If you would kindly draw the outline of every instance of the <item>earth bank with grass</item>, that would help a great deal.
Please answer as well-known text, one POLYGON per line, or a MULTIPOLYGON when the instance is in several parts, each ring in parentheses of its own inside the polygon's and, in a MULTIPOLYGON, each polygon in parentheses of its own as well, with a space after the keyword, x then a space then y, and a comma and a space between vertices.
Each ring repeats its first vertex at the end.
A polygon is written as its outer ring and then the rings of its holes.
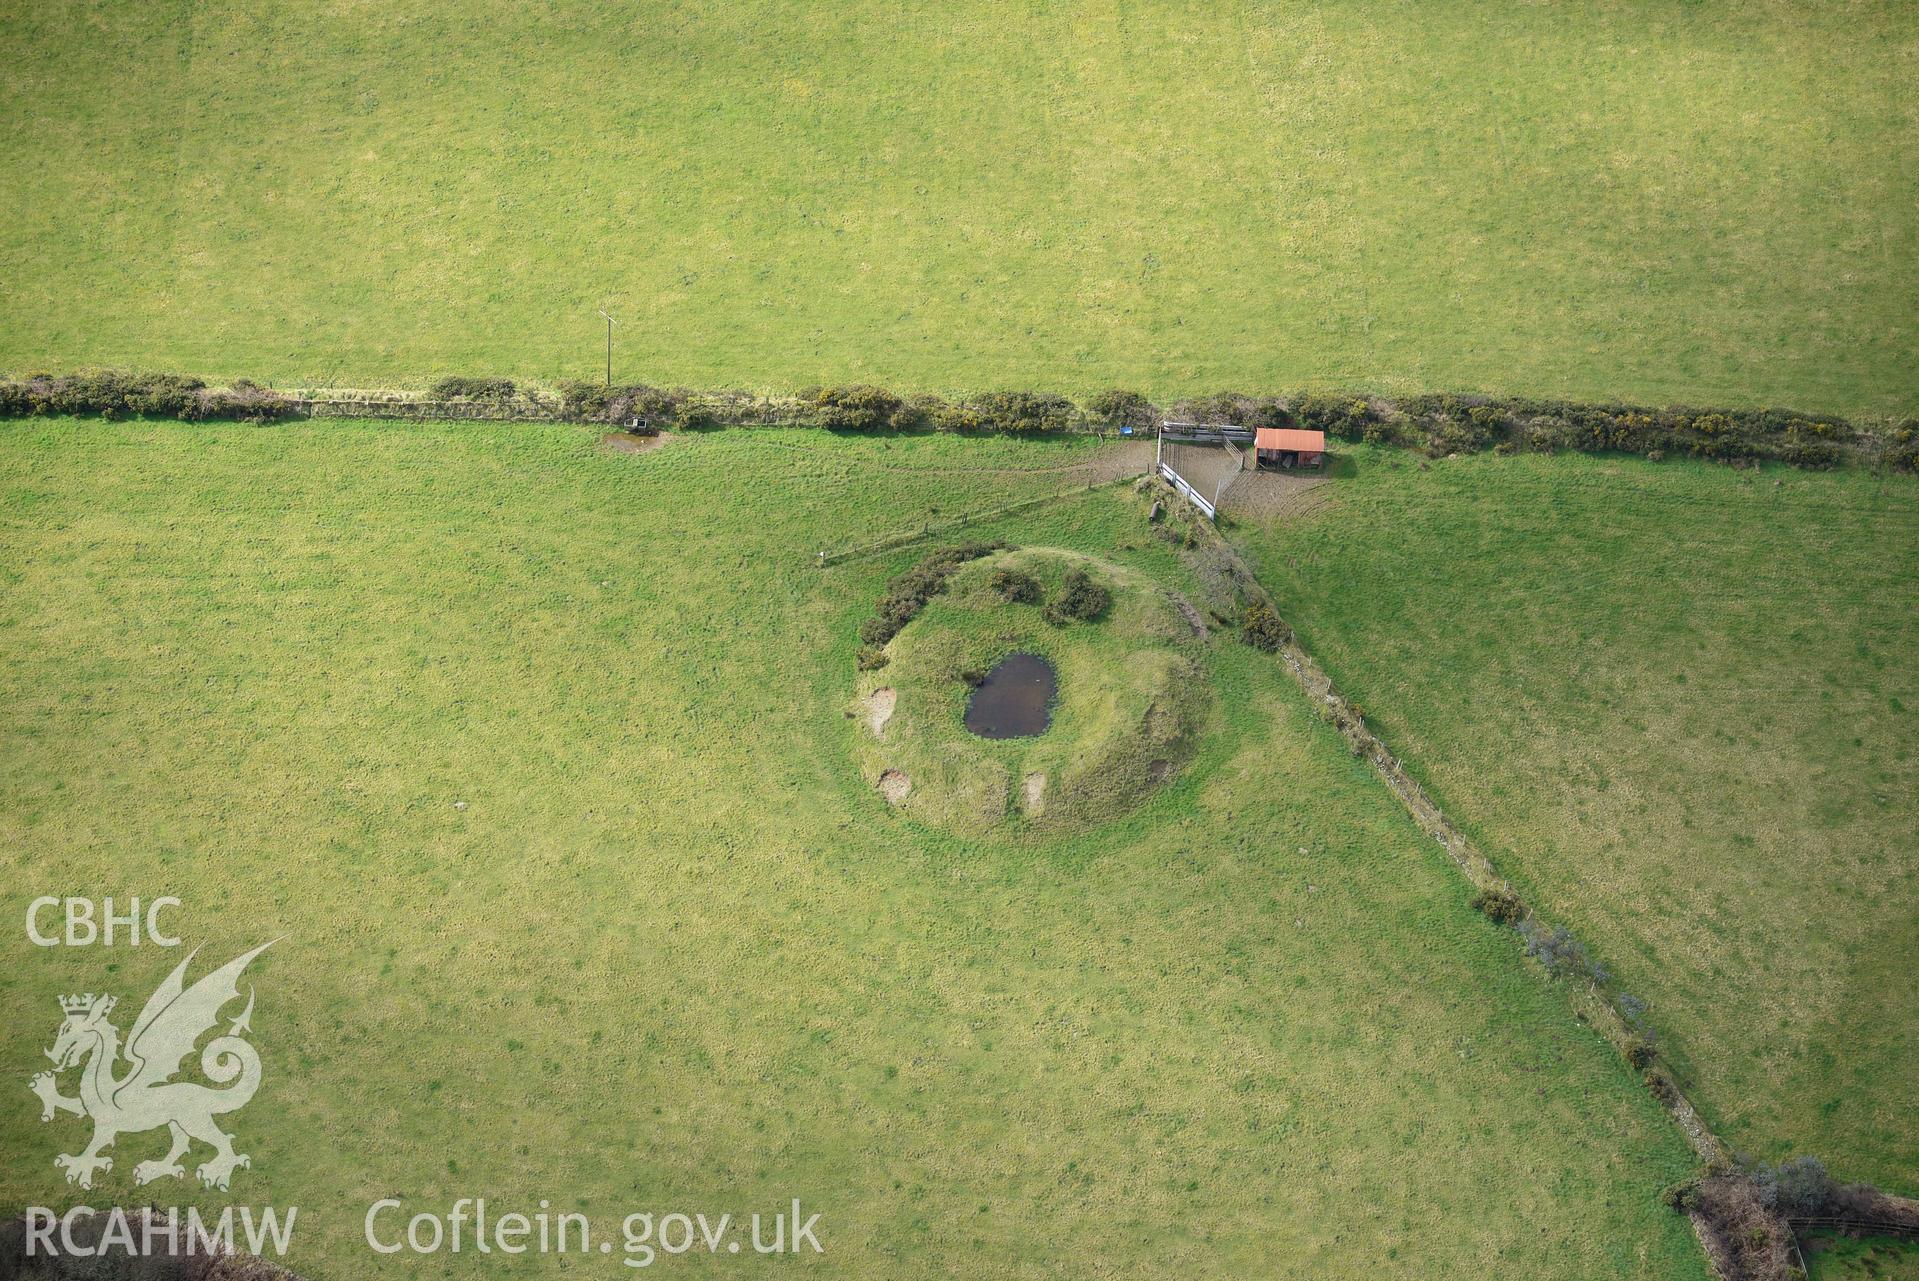
POLYGON ((896 798, 916 820, 976 836, 1011 827, 1060 832, 1116 818, 1172 776, 1192 754, 1212 708, 1207 650, 1162 588, 1138 571, 1059 548, 1025 548, 999 552, 966 565, 885 648, 885 665, 861 675, 858 702, 870 731, 856 752, 863 775, 883 790, 910 779, 910 794, 896 798), (993 740, 966 730, 968 703, 993 667, 1014 654, 1035 654, 1054 669, 1058 690, 1047 728, 1036 736, 993 740), (1104 608, 1090 619, 1060 615, 1056 606, 1081 576, 1111 596, 1104 608), (997 581, 1032 584, 1031 599, 1012 599, 997 581))

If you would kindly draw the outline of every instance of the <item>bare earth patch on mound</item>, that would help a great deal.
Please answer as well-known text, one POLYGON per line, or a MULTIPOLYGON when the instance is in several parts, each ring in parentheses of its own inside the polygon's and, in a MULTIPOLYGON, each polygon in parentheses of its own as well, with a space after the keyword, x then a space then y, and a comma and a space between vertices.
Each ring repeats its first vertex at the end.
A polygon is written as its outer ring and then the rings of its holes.
POLYGON ((867 725, 870 731, 876 739, 882 737, 885 726, 893 714, 897 701, 896 691, 888 686, 874 691, 865 701, 867 725))
POLYGON ((1023 782, 1024 811, 1031 816, 1038 816, 1044 813, 1045 794, 1047 783, 1047 775, 1042 772, 1034 772, 1026 775, 1023 782))
POLYGON ((897 806, 904 804, 912 789, 911 779, 904 773, 896 769, 887 769, 882 772, 876 785, 878 789, 890 805, 897 806))

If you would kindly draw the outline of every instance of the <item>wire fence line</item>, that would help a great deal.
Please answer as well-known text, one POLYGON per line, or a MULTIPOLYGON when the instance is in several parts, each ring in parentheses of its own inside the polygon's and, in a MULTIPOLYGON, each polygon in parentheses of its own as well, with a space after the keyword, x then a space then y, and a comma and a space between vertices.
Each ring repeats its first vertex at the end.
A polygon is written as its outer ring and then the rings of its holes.
POLYGON ((816 553, 816 563, 821 569, 908 546, 1072 497, 1135 481, 1139 477, 1130 475, 1078 485, 1058 487, 1052 492, 992 508, 960 514, 942 521, 927 521, 917 528, 903 531, 874 541, 816 553))
POLYGON ((1812 1217, 1792 1216, 1786 1220, 1795 1231, 1837 1231, 1870 1235, 1880 1235, 1898 1237, 1909 1240, 1919 1240, 1919 1224, 1888 1219, 1849 1217, 1812 1217))

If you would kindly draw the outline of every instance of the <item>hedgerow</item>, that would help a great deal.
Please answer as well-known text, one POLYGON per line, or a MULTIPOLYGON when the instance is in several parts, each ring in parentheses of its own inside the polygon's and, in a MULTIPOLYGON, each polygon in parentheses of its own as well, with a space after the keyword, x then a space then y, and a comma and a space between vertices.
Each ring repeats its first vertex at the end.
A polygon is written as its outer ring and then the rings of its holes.
POLYGON ((243 379, 223 388, 209 388, 202 380, 181 375, 108 371, 58 376, 39 374, 0 383, 0 417, 21 417, 51 415, 94 416, 110 419, 137 418, 167 418, 191 421, 220 419, 260 421, 290 417, 300 411, 295 400, 243 379))
POLYGON ((437 400, 470 400, 496 402, 514 399, 517 392, 516 384, 511 380, 503 378, 475 378, 451 376, 439 379, 432 385, 431 394, 437 400))
POLYGON ((905 405, 901 398, 881 388, 867 385, 819 388, 801 398, 810 399, 815 409, 815 420, 819 426, 835 430, 866 431, 899 429, 905 405))
MULTIPOLYGON (((1765 461, 1812 468, 1832 467, 1852 457, 1903 471, 1919 470, 1919 422, 1911 419, 1865 431, 1842 418, 1783 409, 1705 409, 1432 393, 1400 398, 1314 391, 1288 397, 1225 392, 1179 400, 1165 414, 1170 420, 1245 427, 1305 426, 1344 441, 1412 445, 1433 456, 1494 451, 1632 453, 1655 460, 1684 456, 1740 463, 1765 461)), ((928 393, 905 398, 882 387, 854 384, 779 396, 576 382, 561 383, 557 400, 503 378, 449 376, 434 383, 430 394, 441 401, 525 402, 534 418, 544 406, 554 417, 640 429, 809 424, 850 431, 909 430, 1026 435, 1149 428, 1161 419, 1159 408, 1138 391, 1110 390, 1089 397, 1083 407, 1058 394, 1023 391, 988 392, 955 402, 928 393)), ((304 402, 246 381, 215 390, 192 376, 106 372, 0 380, 0 418, 58 414, 109 417, 269 419, 303 412, 304 402)))
POLYGON ((967 404, 975 429, 1017 435, 1047 434, 1063 431, 1073 425, 1078 413, 1074 404, 1063 396, 1029 392, 1010 391, 990 393, 976 397, 967 404))
POLYGON ((1759 1164, 1742 1157, 1711 1167, 1705 1174, 1667 1188, 1661 1199, 1673 1209, 1692 1215, 1718 1274, 1738 1281, 1794 1281, 1805 1276, 1798 1266, 1793 1238, 1793 1220, 1832 1218, 1878 1223, 1897 1235, 1919 1234, 1919 1213, 1911 1200, 1889 1195, 1866 1183, 1839 1184, 1816 1157, 1802 1156, 1776 1164, 1759 1164))
POLYGON ((1379 423, 1380 417, 1370 401, 1363 397, 1314 393, 1306 393, 1294 399, 1293 410, 1300 426, 1307 429, 1324 431, 1331 438, 1349 441, 1365 440, 1368 427, 1379 423))
POLYGON ((1096 394, 1086 402, 1086 410, 1100 425, 1114 429, 1130 427, 1136 430, 1151 428, 1161 420, 1160 409, 1144 396, 1134 391, 1114 389, 1096 394))
POLYGON ((613 386, 575 381, 561 384, 559 389, 562 416, 578 420, 624 426, 636 419, 643 424, 653 426, 676 425, 684 395, 643 384, 613 386))
POLYGON ((1886 464, 1896 470, 1909 472, 1919 470, 1919 420, 1908 419, 1897 424, 1888 430, 1883 446, 1882 458, 1886 464))
POLYGON ((1284 399, 1274 396, 1251 396, 1233 392, 1225 392, 1182 400, 1175 403, 1169 416, 1174 421, 1213 425, 1232 425, 1255 428, 1264 427, 1291 427, 1297 425, 1297 419, 1284 399))

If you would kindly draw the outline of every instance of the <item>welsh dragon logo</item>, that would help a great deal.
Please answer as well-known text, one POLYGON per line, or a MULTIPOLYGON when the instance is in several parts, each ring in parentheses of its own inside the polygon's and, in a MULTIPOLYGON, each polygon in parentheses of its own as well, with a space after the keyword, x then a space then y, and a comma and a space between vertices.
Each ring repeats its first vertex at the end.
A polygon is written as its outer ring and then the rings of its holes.
POLYGON ((29 1088, 41 1099, 43 1123, 63 1112, 88 1116, 94 1123, 93 1138, 82 1153, 55 1157, 68 1182, 90 1189, 96 1171, 111 1171, 112 1160, 100 1154, 120 1136, 166 1126, 172 1146, 162 1159, 142 1161, 133 1169, 136 1184, 185 1175, 181 1162, 195 1139, 214 1148, 213 1156, 195 1170, 202 1184, 226 1190, 234 1169, 251 1165, 248 1156, 235 1152, 231 1136, 221 1131, 214 1118, 240 1109, 253 1097, 261 1081, 260 1057, 242 1034, 250 1031, 253 997, 250 988, 245 1010, 201 1050, 200 1070, 223 1089, 173 1079, 200 1038, 217 1025, 221 1009, 239 996, 238 981, 247 964, 273 944, 268 942, 187 986, 183 980, 193 953, 180 963, 146 1002, 126 1039, 124 1072, 116 1070, 123 1053, 119 1029, 108 1018, 117 1002, 112 996, 88 994, 60 998, 64 1018, 54 1045, 47 1053, 55 1068, 32 1077, 29 1088), (78 1098, 59 1094, 57 1074, 77 1065, 81 1068, 78 1098))

